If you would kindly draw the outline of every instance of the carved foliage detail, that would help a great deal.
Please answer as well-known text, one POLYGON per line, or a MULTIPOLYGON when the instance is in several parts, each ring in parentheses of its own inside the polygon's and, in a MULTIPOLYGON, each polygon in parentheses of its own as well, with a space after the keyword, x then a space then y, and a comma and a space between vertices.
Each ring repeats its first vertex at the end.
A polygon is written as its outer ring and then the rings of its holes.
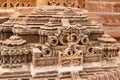
POLYGON ((71 44, 68 46, 69 47, 65 49, 65 51, 60 53, 61 55, 61 65, 65 67, 66 66, 80 66, 82 63, 83 56, 83 52, 84 51, 80 50, 80 46, 75 44, 71 44))

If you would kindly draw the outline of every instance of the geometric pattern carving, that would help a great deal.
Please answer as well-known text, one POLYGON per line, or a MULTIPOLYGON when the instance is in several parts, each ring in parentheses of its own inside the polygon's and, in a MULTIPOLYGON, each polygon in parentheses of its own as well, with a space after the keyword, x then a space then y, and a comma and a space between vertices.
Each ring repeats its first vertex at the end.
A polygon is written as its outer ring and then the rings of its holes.
POLYGON ((75 0, 64 0, 63 5, 64 3, 64 6, 70 7, 74 7, 75 5, 75 0))
POLYGON ((0 0, 0 8, 9 8, 22 7, 32 7, 36 5, 36 0, 0 0))
POLYGON ((60 4, 61 3, 57 0, 49 0, 48 3, 48 5, 55 5, 56 6, 60 4))
MULTIPOLYGON (((9 8, 22 7, 31 7, 36 6, 36 1, 38 0, 0 0, 0 8, 9 8)), ((69 7, 73 7, 84 8, 85 6, 85 0, 46 0, 45 3, 45 4, 57 6, 61 5, 64 6, 69 7)))
POLYGON ((60 5, 68 7, 73 7, 84 8, 85 6, 85 0, 48 0, 47 4, 50 5, 56 5, 56 6, 60 5))

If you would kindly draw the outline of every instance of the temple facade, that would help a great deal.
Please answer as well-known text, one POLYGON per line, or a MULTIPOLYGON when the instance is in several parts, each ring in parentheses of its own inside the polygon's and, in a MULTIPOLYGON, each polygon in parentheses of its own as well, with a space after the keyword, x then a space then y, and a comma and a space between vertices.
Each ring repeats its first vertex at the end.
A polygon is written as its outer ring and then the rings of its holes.
POLYGON ((120 80, 120 46, 117 40, 120 41, 120 0, 0 0, 0 80, 120 80))
POLYGON ((16 8, 16 10, 14 14, 9 17, 8 21, 4 22, 5 23, 0 24, 0 41, 1 45, 0 50, 0 80, 104 80, 102 79, 111 80, 119 80, 120 78, 120 64, 119 49, 120 49, 117 41, 109 35, 105 33, 105 32, 101 23, 91 20, 87 15, 87 14, 86 10, 77 8, 57 6, 42 6, 37 8, 35 7, 28 7, 16 8))
POLYGON ((119 41, 120 39, 120 35, 119 37, 120 31, 119 32, 120 28, 120 18, 119 20, 120 13, 119 15, 120 9, 120 1, 118 0, 110 0, 112 1, 104 0, 1 0, 0 3, 0 16, 3 16, 0 19, 0 23, 4 22, 4 21, 8 20, 8 16, 13 13, 13 10, 10 9, 15 9, 17 7, 36 7, 48 5, 52 6, 52 5, 56 6, 60 6, 73 7, 81 8, 85 9, 89 11, 88 15, 92 18, 91 19, 95 20, 99 22, 102 22, 103 25, 106 33, 110 35, 119 41))

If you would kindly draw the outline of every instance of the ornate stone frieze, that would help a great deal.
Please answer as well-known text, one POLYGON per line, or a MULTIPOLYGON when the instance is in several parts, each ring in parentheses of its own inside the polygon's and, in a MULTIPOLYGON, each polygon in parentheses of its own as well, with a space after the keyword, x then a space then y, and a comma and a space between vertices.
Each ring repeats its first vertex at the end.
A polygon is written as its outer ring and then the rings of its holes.
POLYGON ((31 7, 36 5, 36 0, 1 0, 0 3, 0 8, 3 8, 1 9, 5 8, 9 8, 22 7, 31 7))
MULTIPOLYGON (((96 22, 89 19, 85 11, 80 9, 68 7, 52 6, 47 7, 45 6, 46 7, 33 8, 30 12, 23 14, 28 9, 26 8, 21 8, 23 9, 18 8, 16 9, 16 13, 12 15, 10 19, 6 22, 0 25, 1 29, 0 34, 2 38, 7 37, 5 36, 9 37, 8 33, 11 33, 15 35, 13 36, 12 36, 8 39, 4 41, 4 40, 0 38, 2 40, 0 43, 0 68, 1 66, 0 73, 0 80, 6 79, 10 78, 26 80, 59 80, 57 79, 63 80, 61 79, 68 80, 93 80, 105 79, 107 78, 111 80, 116 80, 120 79, 120 76, 118 75, 120 67, 119 66, 120 61, 119 60, 119 47, 116 40, 110 36, 105 34, 101 24, 96 22), (19 15, 15 14, 19 12, 19 15), (110 71, 113 70, 115 71, 110 71)), ((68 2, 65 3, 66 6, 76 6, 74 5, 76 4, 68 2), (69 3, 71 5, 66 5, 69 3)), ((30 9, 29 7, 28 10, 30 9)))
POLYGON ((53 5, 58 6, 59 5, 69 7, 73 7, 84 8, 85 6, 85 0, 48 0, 48 5, 53 5))

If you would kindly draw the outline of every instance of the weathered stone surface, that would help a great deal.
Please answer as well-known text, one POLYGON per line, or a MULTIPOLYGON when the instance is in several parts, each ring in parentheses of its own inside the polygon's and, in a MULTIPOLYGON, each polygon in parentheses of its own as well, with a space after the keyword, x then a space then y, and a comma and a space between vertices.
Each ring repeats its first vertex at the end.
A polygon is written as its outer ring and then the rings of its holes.
POLYGON ((92 18, 88 17, 86 11, 81 9, 75 8, 55 6, 44 6, 46 7, 30 8, 17 8, 15 13, 14 14, 10 16, 9 20, 0 25, 1 30, 0 31, 1 38, 0 57, 0 80, 6 79, 11 80, 66 80, 101 80, 105 79, 110 80, 118 80, 120 79, 119 72, 120 74, 120 70, 119 63, 120 65, 119 56, 119 45, 116 40, 109 35, 106 34, 101 23, 100 22, 99 17, 95 19, 96 18, 92 18), (95 20, 99 19, 99 22, 92 21, 95 20), (7 33, 12 33, 8 35, 7 33), (6 38, 9 37, 11 38, 6 38))

